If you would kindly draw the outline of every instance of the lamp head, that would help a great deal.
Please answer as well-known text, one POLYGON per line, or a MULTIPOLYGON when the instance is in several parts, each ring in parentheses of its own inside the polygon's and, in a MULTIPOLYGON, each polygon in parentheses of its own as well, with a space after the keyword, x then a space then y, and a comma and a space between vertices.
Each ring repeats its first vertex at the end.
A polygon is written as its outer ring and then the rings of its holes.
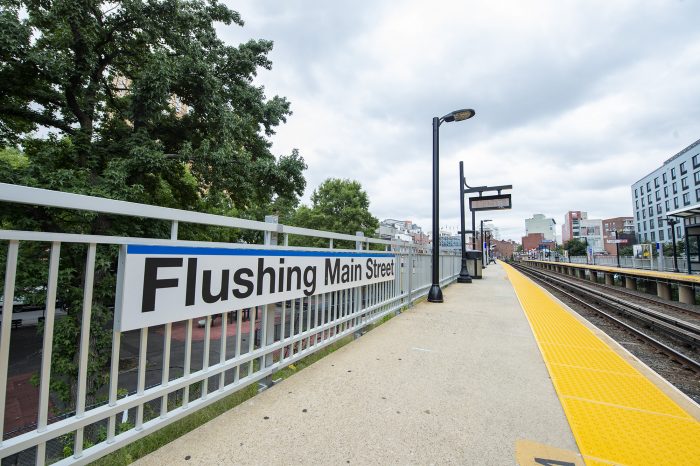
POLYGON ((472 109, 462 109, 460 110, 456 110, 447 115, 446 115, 441 119, 446 122, 459 121, 465 120, 471 118, 475 115, 475 111, 472 109))

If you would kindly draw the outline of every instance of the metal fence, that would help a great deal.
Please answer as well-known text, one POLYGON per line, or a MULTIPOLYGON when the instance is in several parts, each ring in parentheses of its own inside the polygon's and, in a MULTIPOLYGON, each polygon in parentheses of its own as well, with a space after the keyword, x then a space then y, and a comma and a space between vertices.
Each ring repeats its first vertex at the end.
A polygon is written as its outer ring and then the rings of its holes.
MULTIPOLYGON (((0 455, 4 464, 88 463, 253 383, 268 383, 275 372, 344 337, 356 334, 368 325, 398 311, 427 294, 431 281, 431 255, 417 253, 412 244, 165 208, 5 184, 0 184, 0 206, 27 206, 27 216, 41 207, 137 221, 167 222, 170 237, 91 236, 77 232, 23 231, 0 229, 2 317, 0 336, 0 421, 0 455), (279 251, 389 251, 396 262, 393 280, 247 308, 233 307, 224 312, 122 332, 114 321, 120 265, 117 252, 132 244, 156 246, 204 247, 237 250, 265 249, 279 251), (259 244, 212 242, 178 239, 178 227, 186 224, 258 235, 259 244), (55 365, 57 344, 75 348, 73 372, 55 365), (290 247, 290 237, 323 240, 326 248, 290 247), (79 293, 79 308, 67 306, 60 297, 68 292, 79 293), (82 289, 62 289, 66 275, 82 279, 82 289), (108 348, 104 350, 94 347, 100 333, 107 334, 108 348), (28 306, 29 295, 43 297, 41 306, 28 306), (70 389, 61 396, 55 391, 59 380, 70 389), (75 326, 61 325, 71 312, 75 326), (75 270, 65 264, 82 264, 75 270)), ((446 253, 440 256, 441 285, 453 282, 459 274, 460 256, 446 253)))
MULTIPOLYGON (((674 261, 672 257, 663 256, 659 257, 657 256, 651 259, 639 258, 631 256, 620 256, 619 261, 619 267, 649 270, 666 271, 670 272, 674 271, 674 261)), ((587 256, 572 256, 568 258, 560 258, 559 261, 581 264, 585 264, 618 267, 618 257, 609 255, 608 256, 596 255, 589 259, 587 256)), ((687 263, 685 257, 677 257, 676 260, 679 272, 687 273, 687 263)), ((546 258, 542 260, 554 260, 546 258)))

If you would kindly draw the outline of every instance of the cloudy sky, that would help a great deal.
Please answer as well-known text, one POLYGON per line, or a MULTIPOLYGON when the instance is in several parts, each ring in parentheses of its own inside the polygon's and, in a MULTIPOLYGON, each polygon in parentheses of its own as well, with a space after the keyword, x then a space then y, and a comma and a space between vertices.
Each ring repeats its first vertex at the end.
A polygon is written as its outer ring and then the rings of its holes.
POLYGON ((410 219, 430 231, 432 198, 432 118, 464 107, 477 110, 472 120, 440 126, 440 226, 456 229, 459 224, 459 160, 465 163, 467 183, 471 186, 513 184, 513 210, 476 215, 493 219, 503 238, 518 239, 524 234, 524 219, 540 212, 556 220, 559 231, 567 210, 588 210, 590 219, 632 215, 630 185, 700 137, 700 3, 692 1, 620 0, 438 1, 332 1, 310 0, 268 1, 227 1, 244 18, 245 26, 220 28, 221 38, 233 44, 259 37, 275 41, 272 71, 262 70, 257 82, 265 87, 267 96, 282 95, 291 101, 293 114, 272 139, 274 153, 280 155, 297 148, 308 163, 306 204, 312 191, 327 177, 358 179, 371 197, 370 211, 379 218, 410 219))

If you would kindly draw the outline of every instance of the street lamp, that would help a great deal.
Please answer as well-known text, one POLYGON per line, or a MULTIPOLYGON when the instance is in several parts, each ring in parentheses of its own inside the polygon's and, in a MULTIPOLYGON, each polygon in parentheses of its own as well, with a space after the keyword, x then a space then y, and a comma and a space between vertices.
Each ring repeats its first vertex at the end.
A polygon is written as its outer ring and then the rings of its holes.
POLYGON ((443 297, 439 282, 439 180, 439 126, 444 122, 463 121, 475 116, 475 111, 471 109, 460 109, 452 112, 440 118, 436 117, 432 118, 433 134, 433 216, 432 220, 433 238, 432 261, 432 283, 428 295, 428 302, 443 302, 443 297))
MULTIPOLYGON (((472 278, 469 274, 467 265, 466 250, 465 212, 464 199, 464 178, 463 161, 459 161, 459 165, 460 177, 459 181, 460 209, 460 222, 461 228, 460 232, 461 256, 461 268, 459 276, 457 280, 460 283, 472 283, 472 278)), ((471 235, 475 234, 472 230, 471 235)))
POLYGON ((485 256, 484 243, 484 223, 492 221, 491 219, 485 219, 480 221, 480 238, 482 257, 482 266, 484 269, 487 265, 485 256))
POLYGON ((621 267, 620 263, 619 244, 618 240, 619 238, 619 233, 617 229, 607 229, 608 233, 615 233, 615 246, 616 250, 617 266, 619 268, 621 267))
POLYGON ((671 226, 672 236, 672 249, 674 265, 674 272, 678 273, 679 271, 677 261, 676 241, 675 228, 676 223, 677 224, 681 222, 679 220, 668 216, 665 220, 668 225, 671 226))

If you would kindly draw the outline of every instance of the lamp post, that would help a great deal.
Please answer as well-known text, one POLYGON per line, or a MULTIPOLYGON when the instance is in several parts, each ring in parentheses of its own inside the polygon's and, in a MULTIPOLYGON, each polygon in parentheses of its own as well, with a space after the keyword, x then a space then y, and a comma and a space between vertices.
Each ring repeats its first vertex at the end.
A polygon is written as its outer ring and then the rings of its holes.
POLYGON ((492 234, 489 232, 487 232, 487 253, 486 255, 488 264, 489 262, 490 264, 492 260, 495 264, 495 260, 493 260, 492 253, 491 244, 492 234))
POLYGON ((452 112, 440 118, 436 117, 432 118, 433 134, 433 209, 432 226, 433 232, 432 265, 432 283, 428 295, 428 302, 443 302, 443 297, 439 282, 439 126, 444 122, 463 121, 475 116, 475 111, 471 109, 460 109, 452 112))
POLYGON ((461 160, 459 164, 460 172, 459 190, 460 196, 460 214, 461 228, 460 232, 461 256, 461 268, 459 276, 457 280, 460 283, 472 283, 472 278, 469 274, 467 265, 466 250, 465 212, 463 187, 464 185, 464 180, 463 163, 461 160))
POLYGON ((674 267, 674 272, 678 273, 679 271, 677 261, 676 241, 675 228, 676 223, 677 224, 681 222, 679 220, 668 216, 665 220, 668 225, 671 226, 672 236, 672 248, 674 267))
POLYGON ((486 256, 484 248, 484 223, 492 221, 491 219, 485 219, 480 221, 480 238, 482 257, 482 267, 486 267, 487 265, 486 260, 486 256))

